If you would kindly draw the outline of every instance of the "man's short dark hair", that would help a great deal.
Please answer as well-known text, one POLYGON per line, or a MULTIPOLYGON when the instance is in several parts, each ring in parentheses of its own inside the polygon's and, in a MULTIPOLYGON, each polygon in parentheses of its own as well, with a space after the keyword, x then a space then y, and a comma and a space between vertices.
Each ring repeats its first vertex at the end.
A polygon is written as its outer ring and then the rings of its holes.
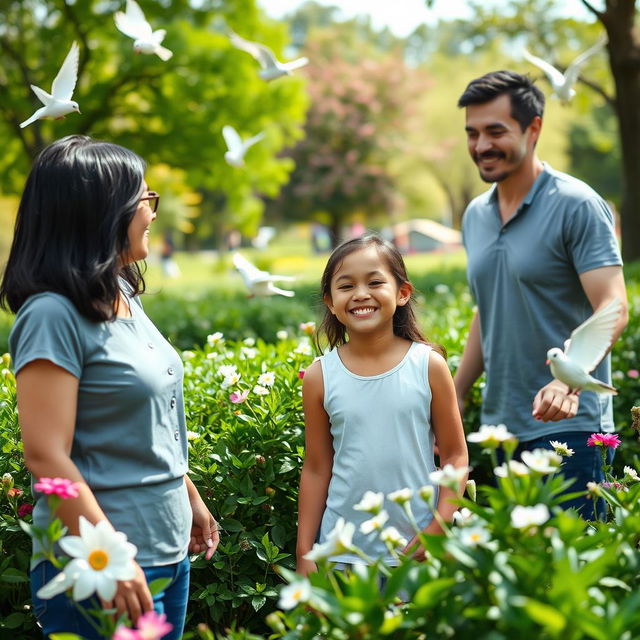
POLYGON ((466 107, 470 105, 484 104, 504 94, 509 94, 511 102, 511 115, 520 125, 523 133, 537 115, 542 118, 544 112, 545 98, 541 90, 535 86, 532 80, 528 77, 509 70, 501 70, 488 73, 470 82, 458 102, 458 107, 466 107))

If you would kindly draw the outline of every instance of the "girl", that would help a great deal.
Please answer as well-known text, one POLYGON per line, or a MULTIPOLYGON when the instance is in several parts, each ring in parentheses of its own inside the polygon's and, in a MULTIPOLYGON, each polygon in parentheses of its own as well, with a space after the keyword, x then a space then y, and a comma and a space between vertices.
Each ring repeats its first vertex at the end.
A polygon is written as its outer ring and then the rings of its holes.
MULTIPOLYGON (((467 451, 453 384, 445 359, 431 347, 419 330, 413 309, 412 289, 402 257, 394 246, 371 234, 345 243, 332 252, 320 282, 326 313, 318 333, 324 333, 332 350, 308 367, 303 380, 303 402, 306 436, 306 453, 300 482, 297 571, 304 575, 315 570, 315 564, 304 557, 318 537, 322 543, 340 517, 358 526, 371 515, 353 509, 367 490, 386 494, 406 487, 414 491, 411 505, 417 521, 427 535, 442 532, 425 503, 415 494, 434 469, 434 438, 438 442, 441 465, 467 466, 467 451)), ((410 541, 405 551, 414 550, 418 539, 400 506, 387 500, 388 524, 396 527, 410 541)), ((357 529, 352 542, 371 557, 385 556, 387 562, 394 563, 385 546, 375 534, 365 535, 357 529)), ((437 498, 437 510, 444 520, 451 520, 456 507, 448 501, 455 493, 442 487, 437 498)), ((357 555, 347 553, 332 557, 332 561, 347 565, 363 561, 357 555)), ((418 548, 415 557, 424 558, 424 549, 418 548)))
MULTIPOLYGON (((68 136, 42 150, 29 174, 19 208, 11 251, 0 288, 0 304, 18 314, 9 340, 16 374, 19 416, 26 463, 34 477, 63 477, 80 484, 80 497, 64 501, 57 513, 71 534, 78 534, 80 514, 93 523, 105 519, 137 546, 137 575, 133 580, 119 582, 114 601, 101 603, 135 622, 141 613, 155 609, 175 627, 165 638, 181 638, 188 597, 189 571, 188 551, 196 553, 206 550, 209 559, 218 543, 217 525, 187 474, 187 445, 182 392, 182 366, 179 357, 146 316, 137 296, 144 291, 144 281, 136 261, 147 258, 149 225, 155 220, 159 197, 144 183, 145 161, 126 148, 80 136, 68 136), (170 584, 153 601, 146 582, 162 577, 170 578, 170 584)), ((53 565, 39 556, 39 544, 34 540, 31 580, 34 611, 45 633, 72 632, 89 639, 100 637, 64 593, 48 601, 37 598, 37 591, 57 574, 53 565)), ((37 496, 32 519, 37 526, 46 527, 52 515, 43 496, 37 496)), ((85 607, 96 607, 96 601, 86 601, 85 607)))

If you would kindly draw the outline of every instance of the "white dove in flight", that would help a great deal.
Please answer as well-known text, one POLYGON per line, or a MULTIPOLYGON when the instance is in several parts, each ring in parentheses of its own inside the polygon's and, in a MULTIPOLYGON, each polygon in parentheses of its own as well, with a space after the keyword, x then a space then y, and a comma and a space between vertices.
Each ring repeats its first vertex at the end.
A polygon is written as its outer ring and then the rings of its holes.
POLYGON ((79 57, 79 48, 76 42, 74 41, 58 73, 52 83, 51 94, 34 85, 30 85, 32 90, 44 106, 40 108, 29 118, 20 124, 21 129, 37 120, 47 118, 62 119, 66 115, 74 111, 80 113, 79 104, 71 99, 77 81, 79 57))
POLYGON ((602 49, 607 42, 606 38, 601 38, 597 43, 576 57, 569 65, 564 74, 549 63, 542 59, 532 54, 524 47, 523 54, 527 60, 541 69, 546 75, 556 94, 563 104, 567 104, 575 95, 576 93, 573 87, 577 80, 581 69, 588 60, 602 49))
POLYGON ((263 138, 265 134, 262 132, 243 141, 235 129, 229 125, 224 125, 222 131, 223 136, 228 149, 225 153, 224 157, 228 164, 234 167, 239 168, 244 166, 244 157, 248 149, 263 138))
POLYGON ((166 30, 162 29, 153 31, 150 24, 145 18, 144 14, 135 0, 127 0, 125 13, 120 11, 116 12, 114 17, 116 26, 121 32, 134 40, 133 48, 136 53, 151 54, 156 54, 164 61, 169 60, 173 55, 172 51, 160 45, 166 34, 166 30))
POLYGON ((589 374, 597 366, 604 356, 611 343, 613 333, 622 309, 622 304, 619 298, 615 297, 604 307, 596 312, 573 331, 569 340, 565 341, 565 348, 564 352, 559 348, 552 348, 547 353, 547 362, 554 377, 568 385, 571 393, 581 389, 608 394, 617 395, 615 388, 610 385, 596 379, 589 374))
POLYGON ((233 262, 235 267, 239 272, 245 284, 250 292, 250 297, 257 296, 271 296, 277 294, 288 297, 293 297, 295 292, 278 288, 274 285, 274 281, 292 281, 296 278, 289 276, 273 275, 265 271, 260 270, 240 254, 236 252, 233 255, 233 262))
POLYGON ((246 40, 235 33, 232 30, 229 35, 232 45, 237 48, 248 53, 258 61, 261 67, 259 75, 264 81, 269 81, 285 75, 291 75, 292 71, 306 65, 310 61, 305 56, 292 61, 284 63, 278 60, 270 49, 264 45, 254 42, 246 40))

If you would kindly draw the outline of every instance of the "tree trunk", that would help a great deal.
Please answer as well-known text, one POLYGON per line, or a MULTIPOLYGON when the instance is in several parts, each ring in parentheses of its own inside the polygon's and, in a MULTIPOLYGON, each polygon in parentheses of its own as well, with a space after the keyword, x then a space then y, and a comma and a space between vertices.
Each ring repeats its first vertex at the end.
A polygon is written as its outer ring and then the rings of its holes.
POLYGON ((607 31, 610 65, 616 88, 616 99, 615 106, 618 118, 622 157, 623 190, 621 200, 622 253, 626 262, 640 259, 640 169, 640 35, 634 23, 635 17, 635 0, 606 0, 606 10, 596 14, 607 31))

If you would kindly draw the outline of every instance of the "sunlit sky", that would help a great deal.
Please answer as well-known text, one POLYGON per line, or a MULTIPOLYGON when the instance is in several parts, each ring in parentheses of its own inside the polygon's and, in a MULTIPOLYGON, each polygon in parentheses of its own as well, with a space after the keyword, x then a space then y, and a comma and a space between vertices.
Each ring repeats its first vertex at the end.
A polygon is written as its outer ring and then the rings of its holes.
MULTIPOLYGON (((470 16, 467 0, 435 0, 431 9, 427 8, 424 0, 318 0, 321 4, 339 6, 341 10, 341 18, 348 18, 360 14, 370 15, 374 28, 389 27, 394 34, 400 37, 408 35, 421 23, 433 24, 440 19, 466 18, 470 16)), ((277 19, 293 11, 306 0, 258 0, 258 3, 269 16, 277 19)), ((560 14, 593 20, 580 0, 561 0, 557 3, 561 7, 560 14)), ((495 5, 506 4, 498 0, 486 0, 495 5)))

